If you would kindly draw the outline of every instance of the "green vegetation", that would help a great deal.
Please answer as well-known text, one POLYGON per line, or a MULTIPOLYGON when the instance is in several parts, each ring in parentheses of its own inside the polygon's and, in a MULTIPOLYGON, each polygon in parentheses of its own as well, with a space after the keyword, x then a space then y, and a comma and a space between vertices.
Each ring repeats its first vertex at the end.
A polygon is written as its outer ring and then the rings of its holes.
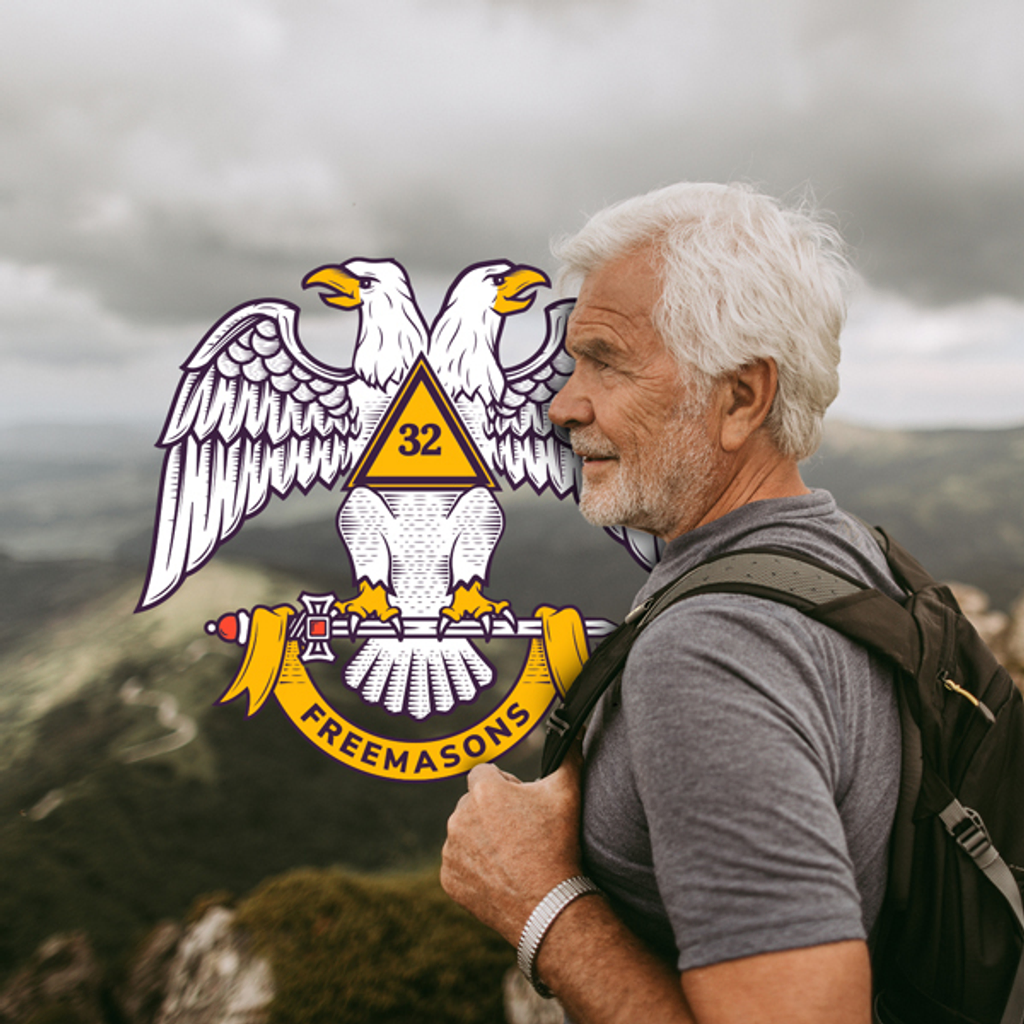
POLYGON ((20 561, 0 552, 0 652, 11 646, 25 633, 40 628, 49 618, 77 610, 83 604, 111 591, 137 575, 136 570, 123 564, 93 559, 20 561))
POLYGON ((436 882, 436 873, 405 876, 362 877, 336 869, 327 871, 299 870, 266 882, 238 907, 238 922, 252 933, 258 949, 272 962, 277 991, 270 1019, 281 1024, 395 1024, 429 1021, 439 1024, 501 1024, 501 976, 514 962, 514 953, 506 943, 450 901, 436 882))
MULTIPOLYGON (((335 866, 366 872, 409 870, 437 861, 447 818, 466 785, 462 779, 412 785, 371 778, 342 767, 304 741, 271 702, 256 716, 247 719, 243 702, 210 706, 226 688, 238 664, 239 653, 205 654, 184 672, 179 657, 156 663, 127 662, 42 718, 31 752, 5 771, 0 798, 0 874, 10 883, 0 888, 0 978, 22 963, 45 937, 59 931, 85 929, 107 966, 116 965, 156 920, 183 917, 198 894, 219 890, 245 894, 266 878, 302 866, 335 866), (151 706, 124 706, 117 693, 127 678, 157 690, 174 692, 200 723, 199 738, 184 748, 153 759, 126 765, 116 755, 127 746, 162 733, 151 706), (63 802, 39 821, 30 810, 54 788, 63 791, 63 802), (206 693, 206 710, 195 709, 199 692, 206 693)), ((324 667, 322 686, 336 707, 372 728, 398 735, 416 728, 412 722, 369 709, 339 682, 337 665, 324 667)), ((488 694, 459 715, 447 716, 444 730, 475 722, 501 694, 488 694)), ((489 653, 502 663, 504 679, 522 653, 495 644, 489 653)), ((506 767, 527 774, 536 769, 515 751, 506 767)))

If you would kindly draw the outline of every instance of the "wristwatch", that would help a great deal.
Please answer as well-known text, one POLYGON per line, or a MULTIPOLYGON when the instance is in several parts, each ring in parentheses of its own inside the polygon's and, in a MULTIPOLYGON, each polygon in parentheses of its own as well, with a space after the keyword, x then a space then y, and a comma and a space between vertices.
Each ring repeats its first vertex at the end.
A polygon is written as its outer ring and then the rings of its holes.
POLYGON ((544 998, 553 998, 553 993, 537 976, 536 959, 541 945, 550 927, 562 911, 575 900, 585 895, 602 893, 595 882, 583 875, 578 875, 563 881, 550 890, 537 905, 526 922, 521 935, 517 951, 518 966, 535 990, 544 998))

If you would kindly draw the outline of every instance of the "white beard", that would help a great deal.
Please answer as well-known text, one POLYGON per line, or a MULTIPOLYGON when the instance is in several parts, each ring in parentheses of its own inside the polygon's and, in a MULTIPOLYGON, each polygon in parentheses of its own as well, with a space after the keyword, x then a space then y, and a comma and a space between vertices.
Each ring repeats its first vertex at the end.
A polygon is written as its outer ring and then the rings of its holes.
POLYGON ((715 467, 714 449, 706 434, 703 417, 687 416, 677 420, 672 431, 655 445, 624 458, 595 426, 573 429, 571 433, 574 449, 583 454, 619 456, 609 477, 599 483, 588 482, 585 473, 579 503, 580 511, 590 523, 600 526, 627 526, 665 537, 682 525, 687 530, 700 521, 710 504, 714 489, 715 467))

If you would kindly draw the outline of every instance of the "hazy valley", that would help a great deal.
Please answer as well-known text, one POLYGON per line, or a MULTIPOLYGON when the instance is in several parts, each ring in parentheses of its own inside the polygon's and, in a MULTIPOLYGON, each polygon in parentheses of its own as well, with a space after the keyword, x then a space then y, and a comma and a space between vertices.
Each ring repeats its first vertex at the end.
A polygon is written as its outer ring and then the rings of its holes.
MULTIPOLYGON (((222 889, 243 896, 263 879, 302 865, 377 871, 431 866, 439 855, 445 819, 463 789, 462 780, 413 786, 383 782, 346 770, 307 745, 272 706, 248 720, 240 703, 215 707, 243 653, 205 635, 203 625, 223 612, 296 598, 301 589, 351 591, 350 566, 333 524, 338 497, 322 490, 278 504, 251 523, 169 601, 148 613, 133 616, 145 569, 161 462, 148 439, 124 428, 0 431, 0 858, 0 871, 18 884, 0 890, 0 976, 8 974, 51 933, 84 927, 105 963, 116 965, 158 919, 180 918, 199 895, 222 889), (185 745, 134 760, 130 754, 180 731, 195 726, 185 745)), ((829 488, 845 508, 888 528, 938 576, 976 585, 1005 610, 1024 589, 1024 428, 1000 431, 883 432, 832 424, 822 451, 804 469, 809 484, 829 488)), ((539 604, 576 604, 586 615, 621 619, 644 575, 620 547, 582 521, 572 505, 507 490, 501 496, 507 519, 488 590, 526 616, 539 604)), ((384 731, 407 728, 346 690, 328 665, 317 676, 336 704, 384 731)), ((521 663, 522 647, 493 641, 485 650, 507 680, 521 663)), ((510 756, 510 768, 528 775, 536 768, 537 745, 529 742, 510 756)), ((482 714, 474 705, 455 717, 469 724, 482 714)))

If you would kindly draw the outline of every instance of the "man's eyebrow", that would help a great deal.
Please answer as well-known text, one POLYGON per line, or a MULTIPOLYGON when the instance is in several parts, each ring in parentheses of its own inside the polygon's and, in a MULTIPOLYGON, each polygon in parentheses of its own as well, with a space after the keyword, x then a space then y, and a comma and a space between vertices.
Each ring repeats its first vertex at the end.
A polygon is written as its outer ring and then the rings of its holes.
POLYGON ((602 360, 606 360, 619 354, 619 350, 604 339, 597 337, 567 341, 566 347, 569 354, 575 358, 586 356, 602 360))

